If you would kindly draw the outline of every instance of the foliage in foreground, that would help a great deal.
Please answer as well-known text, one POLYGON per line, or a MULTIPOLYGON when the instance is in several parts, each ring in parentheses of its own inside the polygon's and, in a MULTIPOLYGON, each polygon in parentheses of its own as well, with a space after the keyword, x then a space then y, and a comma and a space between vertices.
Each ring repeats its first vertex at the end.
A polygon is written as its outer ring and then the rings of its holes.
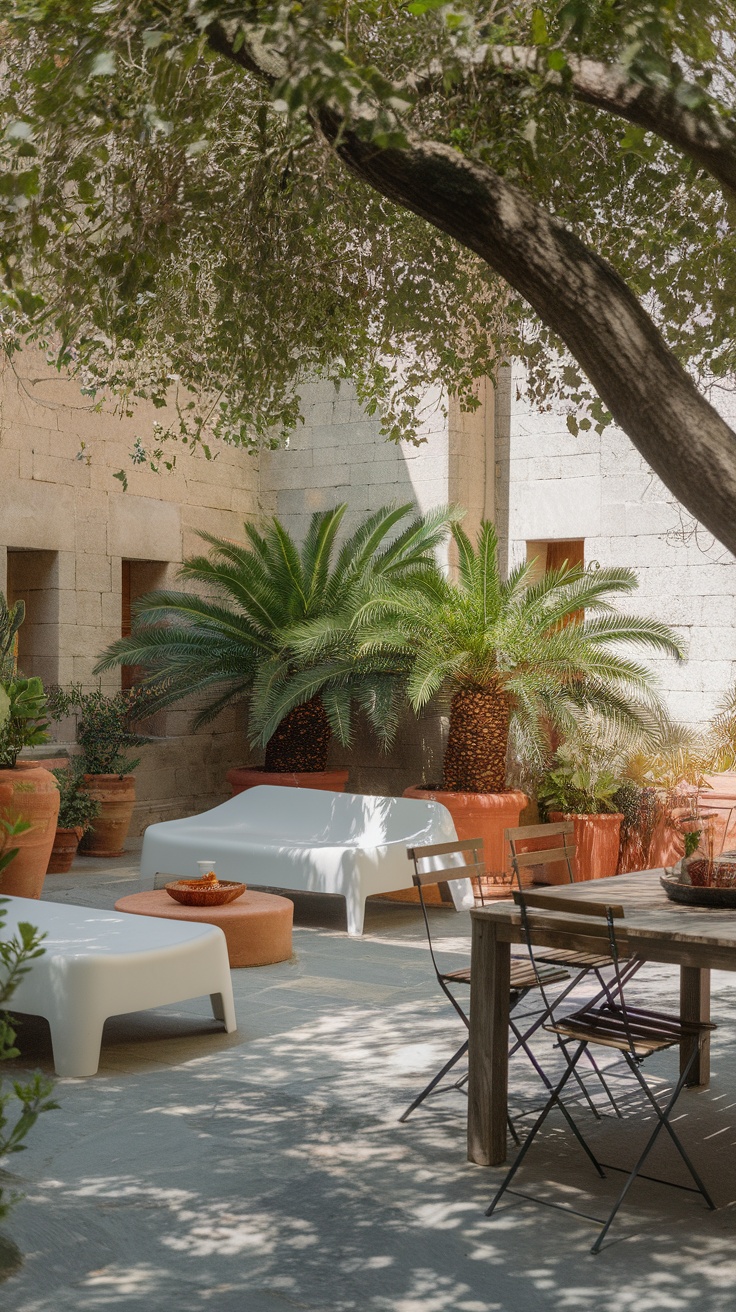
MULTIPOLYGON (((20 980, 27 972, 32 962, 43 954, 42 937, 29 923, 19 923, 18 932, 9 939, 4 938, 5 912, 0 898, 0 1061, 17 1058, 20 1054, 15 1042, 17 1037, 13 1020, 4 1010, 20 980)), ((59 1105, 51 1099, 53 1083, 38 1072, 27 1082, 14 1081, 8 1091, 0 1080, 0 1160, 25 1148, 24 1141, 41 1113, 56 1109, 59 1105), (10 1112, 19 1105, 14 1116, 10 1112)), ((7 1215, 16 1198, 1 1184, 4 1172, 0 1169, 0 1221, 7 1215)))

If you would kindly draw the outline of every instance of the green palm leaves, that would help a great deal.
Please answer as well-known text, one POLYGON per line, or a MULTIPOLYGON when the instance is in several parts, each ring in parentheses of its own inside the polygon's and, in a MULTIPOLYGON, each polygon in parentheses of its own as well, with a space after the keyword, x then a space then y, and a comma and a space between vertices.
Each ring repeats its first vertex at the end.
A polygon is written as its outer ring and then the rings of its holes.
POLYGON ((196 693, 204 699, 194 724, 204 724, 233 700, 248 698, 252 739, 265 744, 306 703, 314 703, 339 741, 351 742, 353 707, 361 706, 384 743, 390 743, 406 698, 418 712, 440 691, 451 695, 450 741, 444 766, 447 785, 481 792, 504 787, 508 742, 527 764, 541 763, 548 751, 551 728, 568 738, 591 713, 628 734, 651 728, 659 711, 652 672, 636 658, 636 648, 681 657, 678 639, 666 625, 618 609, 638 584, 631 569, 564 567, 539 576, 534 564, 519 565, 504 581, 499 573, 497 536, 492 525, 484 521, 474 544, 459 526, 459 513, 445 508, 408 520, 412 506, 386 507, 367 517, 339 547, 336 541, 346 506, 315 515, 300 547, 276 518, 261 531, 247 523, 245 545, 202 534, 210 553, 186 561, 180 577, 198 590, 152 592, 135 606, 134 634, 111 645, 97 669, 123 663, 145 666, 154 710, 196 693), (455 582, 435 566, 435 551, 451 526, 459 563, 455 582))
MULTIPOLYGON (((482 523, 475 545, 456 523, 452 529, 458 556, 458 577, 455 583, 436 570, 427 571, 391 589, 375 587, 373 596, 351 614, 302 627, 292 640, 302 658, 338 660, 347 649, 355 662, 366 661, 404 670, 407 695, 417 712, 438 692, 447 690, 453 698, 448 754, 477 758, 477 743, 453 741, 462 717, 462 738, 482 736, 478 716, 487 718, 488 743, 504 738, 500 748, 503 762, 509 731, 523 760, 541 762, 547 750, 551 725, 565 737, 576 730, 581 713, 595 712, 609 722, 641 730, 653 723, 657 710, 652 673, 630 653, 633 646, 681 657, 680 645, 670 629, 658 621, 620 612, 615 603, 633 592, 638 583, 632 570, 568 568, 549 571, 539 579, 534 564, 519 565, 504 582, 499 572, 497 536, 491 523, 482 523), (459 715, 461 697, 475 710, 459 715)), ((479 777, 480 765, 468 765, 452 786, 470 788, 479 777)))
POLYGON ((146 683, 152 690, 151 710, 169 706, 186 696, 198 695, 204 699, 194 726, 214 718, 227 704, 245 697, 250 701, 250 725, 253 738, 265 743, 291 708, 320 695, 332 729, 344 740, 349 737, 351 698, 383 706, 388 695, 380 676, 372 688, 368 662, 317 667, 311 660, 297 662, 284 637, 296 626, 320 622, 346 609, 359 607, 379 582, 385 587, 431 571, 434 551, 445 536, 452 513, 445 508, 407 520, 413 506, 385 507, 371 514, 339 547, 336 540, 347 508, 345 504, 314 516, 300 548, 276 517, 261 531, 246 522, 244 545, 202 533, 210 552, 186 561, 179 576, 197 591, 159 591, 142 598, 136 606, 133 634, 112 644, 99 660, 98 671, 120 664, 142 665, 147 671, 146 683))

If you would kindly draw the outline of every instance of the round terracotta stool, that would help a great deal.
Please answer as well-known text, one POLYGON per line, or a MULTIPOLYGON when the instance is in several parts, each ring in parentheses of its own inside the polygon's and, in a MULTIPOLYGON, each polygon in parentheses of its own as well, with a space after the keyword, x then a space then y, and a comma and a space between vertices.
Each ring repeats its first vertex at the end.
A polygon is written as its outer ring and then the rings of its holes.
POLYGON ((221 906, 205 907, 181 905, 173 900, 165 889, 124 896, 115 905, 116 911, 157 917, 196 921, 219 926, 226 936, 230 967, 247 967, 273 964, 289 959, 292 954, 293 903, 287 898, 248 890, 233 902, 221 906))

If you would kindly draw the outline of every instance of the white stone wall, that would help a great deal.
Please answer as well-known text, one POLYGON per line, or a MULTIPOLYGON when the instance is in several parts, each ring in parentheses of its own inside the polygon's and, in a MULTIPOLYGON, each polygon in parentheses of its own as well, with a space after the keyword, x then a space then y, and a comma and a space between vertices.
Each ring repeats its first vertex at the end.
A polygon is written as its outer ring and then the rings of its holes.
POLYGON ((656 671, 673 716, 695 726, 705 723, 736 676, 736 560, 686 514, 621 431, 613 427, 600 436, 591 431, 574 436, 567 429, 564 415, 534 413, 519 396, 514 380, 507 378, 497 401, 498 519, 507 531, 511 557, 523 560, 528 540, 585 538, 585 562, 634 567, 641 583, 626 608, 658 618, 672 625, 684 643, 688 659, 678 665, 672 658, 647 657, 656 671))

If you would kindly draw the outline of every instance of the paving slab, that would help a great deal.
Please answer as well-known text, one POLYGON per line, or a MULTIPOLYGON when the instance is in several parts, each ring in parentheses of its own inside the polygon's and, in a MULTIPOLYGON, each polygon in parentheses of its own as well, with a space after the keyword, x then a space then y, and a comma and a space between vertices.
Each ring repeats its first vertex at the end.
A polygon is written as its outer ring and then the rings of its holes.
MULTIPOLYGON (((112 1019, 105 1028, 100 1072, 93 1079, 57 1081, 58 1111, 40 1118, 25 1153, 10 1160, 22 1200, 3 1227, 23 1255, 22 1265, 0 1285, 1 1312, 187 1312, 197 1308, 229 1312, 675 1312, 735 1312, 736 1292, 736 978, 714 974, 713 1082, 709 1090, 686 1092, 680 1103, 678 1125, 720 1208, 710 1214, 698 1197, 645 1181, 638 1183, 606 1250, 596 1259, 587 1252, 621 1178, 615 1171, 599 1182, 564 1126, 552 1119, 519 1180, 519 1188, 489 1221, 483 1213, 503 1173, 466 1163, 463 1093, 449 1092, 401 1126, 397 1118, 414 1094, 463 1038, 457 1019, 435 985, 417 908, 378 902, 369 907, 364 938, 347 938, 342 907, 330 898, 296 899, 293 960, 233 973, 239 1031, 225 1036, 212 1020, 206 999, 112 1019)), ((580 1111, 581 1124, 601 1159, 622 1167, 632 1161, 651 1123, 636 1091, 615 1062, 610 1075, 626 1119, 580 1111)), ((136 853, 111 863, 78 860, 70 875, 48 878, 44 898, 107 907, 138 884, 136 853)), ((21 1029, 22 1060, 8 1065, 7 1074, 51 1068, 48 1032, 42 1020, 26 1018, 21 1029)), ((467 962, 469 917, 440 909, 432 914, 446 961, 467 962)), ((669 967, 652 966, 637 977, 636 996, 676 1007, 678 975, 669 967)), ((517 1116, 539 1105, 541 1086, 526 1062, 512 1063, 512 1105, 517 1116)), ((663 1142, 651 1172, 680 1180, 679 1165, 663 1142)), ((671 1075, 673 1058, 665 1055, 652 1068, 664 1091, 671 1075)), ((545 1038, 538 1054, 552 1069, 559 1058, 545 1038)))

